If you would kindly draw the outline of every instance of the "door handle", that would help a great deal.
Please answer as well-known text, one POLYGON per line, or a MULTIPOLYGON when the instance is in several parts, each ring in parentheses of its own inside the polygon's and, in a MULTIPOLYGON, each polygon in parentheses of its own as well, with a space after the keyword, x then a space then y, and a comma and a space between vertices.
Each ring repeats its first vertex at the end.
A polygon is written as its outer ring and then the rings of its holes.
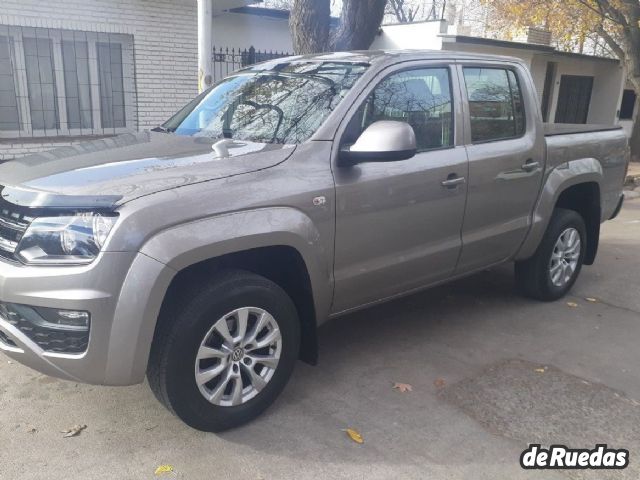
POLYGON ((521 168, 526 172, 530 172, 535 170, 539 168, 540 164, 540 163, 531 159, 528 159, 522 166, 521 168))
POLYGON ((457 186, 465 183, 465 178, 463 177, 458 177, 456 174, 452 173, 447 178, 447 180, 442 181, 441 184, 443 187, 450 188, 454 188, 457 186))

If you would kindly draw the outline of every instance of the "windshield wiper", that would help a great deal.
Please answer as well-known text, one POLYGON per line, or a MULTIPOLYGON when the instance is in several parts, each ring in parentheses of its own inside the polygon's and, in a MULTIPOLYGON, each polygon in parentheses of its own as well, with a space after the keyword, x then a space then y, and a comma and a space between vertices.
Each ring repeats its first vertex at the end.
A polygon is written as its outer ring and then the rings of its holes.
POLYGON ((158 126, 156 127, 151 129, 151 131, 155 132, 166 133, 172 133, 176 130, 172 129, 169 129, 162 126, 158 126))

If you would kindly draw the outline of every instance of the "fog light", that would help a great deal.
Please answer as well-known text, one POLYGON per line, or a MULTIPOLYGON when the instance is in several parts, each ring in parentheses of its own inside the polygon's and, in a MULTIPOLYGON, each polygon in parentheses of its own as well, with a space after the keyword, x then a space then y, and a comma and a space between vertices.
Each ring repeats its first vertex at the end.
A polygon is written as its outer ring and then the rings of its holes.
POLYGON ((45 308, 36 308, 35 310, 39 313, 46 322, 50 324, 48 327, 54 329, 62 330, 85 331, 89 330, 90 315, 87 311, 64 310, 45 308))

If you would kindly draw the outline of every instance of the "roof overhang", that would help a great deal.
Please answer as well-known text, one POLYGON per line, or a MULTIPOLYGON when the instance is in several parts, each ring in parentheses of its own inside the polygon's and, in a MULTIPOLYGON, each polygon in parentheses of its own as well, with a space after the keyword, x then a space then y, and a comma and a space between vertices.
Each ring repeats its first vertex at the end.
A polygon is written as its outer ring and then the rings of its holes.
POLYGON ((571 52, 560 51, 552 46, 528 43, 501 40, 479 37, 460 35, 442 34, 438 36, 441 37, 444 43, 458 43, 465 44, 482 45, 490 47, 497 47, 531 51, 546 54, 550 54, 578 58, 586 60, 611 62, 618 64, 620 63, 618 59, 613 58, 596 56, 571 52))

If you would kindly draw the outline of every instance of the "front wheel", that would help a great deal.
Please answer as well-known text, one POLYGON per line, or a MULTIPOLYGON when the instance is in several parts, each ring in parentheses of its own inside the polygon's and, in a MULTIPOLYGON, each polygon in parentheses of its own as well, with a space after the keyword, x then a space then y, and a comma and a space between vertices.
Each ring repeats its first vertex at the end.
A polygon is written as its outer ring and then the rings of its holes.
POLYGON ((278 285, 263 277, 245 271, 232 271, 224 273, 188 297, 176 302, 174 306, 163 312, 153 344, 148 371, 149 383, 157 398, 187 424, 199 430, 217 432, 241 425, 256 417, 272 404, 284 388, 294 368, 300 345, 300 331, 297 311, 291 299, 278 285))
POLYGON ((554 211, 544 236, 535 254, 530 258, 524 261, 516 262, 515 268, 516 282, 520 290, 524 295, 541 300, 548 301, 559 299, 569 291, 575 282, 580 272, 586 250, 586 231, 583 218, 576 212, 572 210, 558 208, 554 211))

